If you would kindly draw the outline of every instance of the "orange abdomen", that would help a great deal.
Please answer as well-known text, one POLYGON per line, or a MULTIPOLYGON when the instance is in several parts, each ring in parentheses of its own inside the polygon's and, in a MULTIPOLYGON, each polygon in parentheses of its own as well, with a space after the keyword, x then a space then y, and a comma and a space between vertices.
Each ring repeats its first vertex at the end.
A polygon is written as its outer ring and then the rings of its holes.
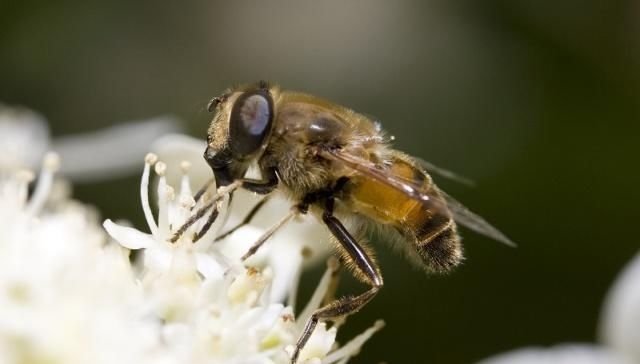
POLYGON ((412 198, 402 192, 379 181, 361 176, 352 177, 350 181, 349 198, 351 204, 357 212, 381 224, 391 225, 407 239, 409 244, 413 244, 423 260, 432 271, 445 271, 458 264, 462 258, 460 239, 457 233, 456 225, 451 216, 446 204, 439 191, 427 173, 412 163, 408 157, 401 155, 394 158, 391 163, 389 172, 395 176, 409 181, 414 185, 423 187, 420 190, 431 198, 427 201, 423 201, 412 198))

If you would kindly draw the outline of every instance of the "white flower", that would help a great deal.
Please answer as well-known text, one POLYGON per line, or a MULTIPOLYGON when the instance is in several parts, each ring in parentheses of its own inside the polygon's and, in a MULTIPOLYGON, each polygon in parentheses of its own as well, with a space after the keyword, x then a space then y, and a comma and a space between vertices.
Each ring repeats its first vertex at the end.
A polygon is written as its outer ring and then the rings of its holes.
POLYGON ((632 359, 636 362, 640 362, 640 254, 637 254, 634 258, 622 272, 614 284, 606 299, 601 320, 600 331, 601 341, 614 351, 623 354, 632 359))
POLYGON ((95 220, 91 210, 71 200, 50 199, 53 174, 58 165, 58 157, 51 154, 45 157, 44 167, 31 198, 27 198, 28 185, 34 174, 24 170, 0 178, 0 304, 0 363, 46 362, 51 363, 107 363, 129 358, 120 362, 136 362, 140 340, 131 340, 114 334, 116 328, 133 336, 143 338, 146 330, 130 320, 131 309, 137 307, 136 288, 126 257, 116 247, 102 248, 107 238, 95 220))
POLYGON ((11 173, 20 169, 35 169, 47 150, 52 149, 65 161, 61 171, 64 176, 75 181, 92 181, 120 176, 137 171, 139 161, 146 153, 149 144, 163 135, 178 131, 179 120, 170 116, 161 116, 146 120, 131 121, 97 131, 71 136, 62 137, 51 140, 45 118, 30 110, 19 107, 10 107, 0 103, 0 173, 11 173))
MULTIPOLYGON (((161 239, 114 224, 108 228, 117 238, 140 239, 137 243, 131 239, 127 244, 145 248, 146 252, 156 249, 157 256, 145 260, 144 270, 132 269, 126 254, 115 245, 106 244, 105 233, 97 226, 92 210, 75 202, 58 198, 50 199, 53 173, 58 164, 56 155, 48 155, 32 198, 27 197, 28 185, 34 174, 24 171, 0 180, 0 220, 3 233, 0 242, 0 363, 42 362, 53 363, 223 363, 288 363, 290 347, 295 343, 309 314, 318 307, 330 284, 332 270, 328 269, 309 303, 298 319, 294 318, 293 307, 270 301, 271 267, 260 270, 245 267, 219 254, 208 255, 183 237, 172 246, 158 246, 161 239), (199 273, 200 266, 207 266, 199 273)), ((358 352, 361 346, 383 323, 378 323, 339 349, 335 341, 337 327, 318 326, 300 356, 300 363, 343 363, 358 352)), ((181 211, 174 211, 156 225, 156 236, 165 236, 165 224, 181 218, 181 211)), ((167 211, 184 206, 170 206, 171 196, 166 195, 167 201, 158 204, 167 211)))
MULTIPOLYGON (((297 228, 290 236, 283 233, 274 235, 256 257, 247 260, 247 269, 239 259, 266 228, 252 224, 244 227, 220 241, 214 241, 217 232, 225 219, 226 199, 215 199, 221 192, 205 194, 201 200, 194 202, 189 175, 190 163, 182 162, 179 193, 168 184, 166 176, 167 166, 152 153, 146 157, 141 186, 141 199, 147 222, 149 234, 106 220, 104 226, 111 236, 126 248, 144 250, 144 259, 139 278, 146 297, 145 309, 150 317, 157 317, 162 323, 162 331, 166 342, 172 342, 171 354, 183 362, 195 363, 213 359, 226 363, 286 363, 307 319, 320 305, 330 285, 332 269, 327 270, 313 297, 298 317, 294 316, 294 297, 303 260, 308 253, 303 242, 307 242, 309 230, 297 228), (221 212, 212 229, 194 244, 191 239, 206 223, 207 215, 203 216, 185 230, 175 242, 171 242, 173 236, 198 209, 214 200, 221 212), (158 202, 157 218, 153 215, 148 199, 149 178, 153 166, 158 178, 157 188, 158 202), (289 297, 289 305, 285 307, 281 302, 284 297, 289 297), (286 238, 294 241, 285 244, 286 238)), ((382 322, 377 322, 373 327, 341 348, 336 348, 335 338, 337 326, 328 329, 324 323, 319 325, 300 354, 299 362, 322 363, 346 362, 374 332, 382 328, 382 322)))
POLYGON ((550 348, 525 348, 502 354, 483 360, 479 364, 554 364, 558 363, 613 364, 628 364, 640 362, 640 253, 623 271, 606 298, 600 325, 602 345, 578 344, 568 344, 560 345, 550 348))
POLYGON ((49 134, 45 121, 41 116, 30 110, 22 108, 6 106, 0 103, 0 173, 5 172, 13 172, 20 169, 31 168, 35 168, 44 154, 48 147, 49 134))
POLYGON ((504 354, 501 354, 480 362, 479 364, 630 364, 634 363, 625 359, 611 350, 606 348, 583 344, 566 344, 548 348, 527 348, 515 350, 504 354))

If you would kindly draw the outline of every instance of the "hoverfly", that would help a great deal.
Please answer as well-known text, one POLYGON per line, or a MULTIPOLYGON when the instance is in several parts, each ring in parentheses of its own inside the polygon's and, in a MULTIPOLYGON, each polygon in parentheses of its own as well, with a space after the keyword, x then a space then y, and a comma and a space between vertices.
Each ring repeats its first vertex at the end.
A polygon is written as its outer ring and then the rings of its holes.
MULTIPOLYGON (((240 188, 266 195, 278 189, 295 202, 290 212, 260 238, 242 258, 249 258, 275 232, 297 215, 311 213, 327 226, 340 254, 341 261, 351 268, 356 278, 371 287, 365 292, 356 296, 338 299, 317 310, 308 321, 298 341, 292 357, 293 364, 319 321, 335 319, 358 311, 374 297, 383 285, 383 279, 379 268, 364 240, 366 234, 372 227, 401 242, 409 255, 429 272, 447 272, 460 263, 463 257, 456 221, 476 232, 513 246, 508 238, 484 220, 441 191, 435 184, 427 171, 449 173, 399 151, 392 149, 379 124, 347 108, 308 94, 282 90, 265 82, 230 89, 210 102, 209 108, 215 115, 208 130, 207 147, 203 156, 212 169, 219 196, 240 188), (245 176, 249 167, 255 163, 258 167, 262 178, 252 179, 245 176), (347 218, 351 222, 348 229, 343 222, 347 218)), ((214 209, 203 229, 193 240, 199 239, 218 216, 214 201, 204 207, 214 209)), ((192 223, 204 215, 203 208, 174 235, 175 240, 192 223)), ((262 204, 260 202, 248 215, 245 224, 262 204)))

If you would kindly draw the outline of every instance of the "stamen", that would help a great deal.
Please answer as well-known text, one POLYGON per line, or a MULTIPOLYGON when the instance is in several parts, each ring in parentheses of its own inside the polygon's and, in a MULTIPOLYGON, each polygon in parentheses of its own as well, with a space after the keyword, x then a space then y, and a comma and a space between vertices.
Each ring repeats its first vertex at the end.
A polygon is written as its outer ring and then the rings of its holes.
POLYGON ((53 181, 53 177, 55 173, 59 168, 60 164, 59 156, 54 153, 50 152, 45 155, 43 162, 43 167, 32 197, 28 203, 26 209, 26 213, 33 215, 37 214, 45 203, 50 192, 53 181))
POLYGON ((294 265, 293 266, 291 278, 288 283, 289 283, 288 292, 287 305, 291 307, 295 310, 298 291, 302 270, 302 261, 305 259, 302 248, 300 252, 299 260, 293 261, 288 264, 294 265))
POLYGON ((319 308, 328 290, 333 279, 334 274, 339 270, 339 261, 334 257, 330 257, 327 262, 327 268, 308 303, 297 319, 297 324, 301 326, 306 324, 307 320, 311 317, 312 313, 319 308))
POLYGON ((165 176, 167 165, 163 162, 160 161, 155 164, 155 171, 159 176, 163 177, 165 176))
POLYGON ((173 188, 167 185, 165 173, 166 173, 166 164, 160 161, 155 164, 155 172, 159 177, 157 193, 158 197, 158 228, 160 238, 169 236, 169 220, 168 201, 172 199, 174 192, 173 188))
POLYGON ((181 195, 179 198, 180 206, 184 209, 189 209, 195 205, 195 200, 189 195, 181 195))
POLYGON ((145 164, 141 181, 140 193, 143 211, 148 226, 153 236, 156 237, 158 233, 158 229, 150 207, 149 200, 149 190, 148 192, 150 170, 151 166, 157 162, 158 158, 156 154, 150 153, 145 156, 145 164))
POLYGON ((187 161, 182 161, 180 165, 182 173, 181 183, 180 190, 180 196, 186 196, 191 197, 192 195, 188 173, 190 169, 191 165, 191 163, 187 161))
POLYGON ((20 208, 23 208, 27 204, 28 192, 28 185, 36 178, 33 172, 29 170, 21 170, 16 173, 17 189, 17 200, 20 208))
POLYGON ((339 349, 329 354, 322 360, 322 364, 331 364, 340 360, 339 364, 345 364, 352 357, 358 354, 362 346, 373 334, 382 329, 385 325, 384 320, 377 320, 374 325, 361 334, 357 336, 344 345, 339 349))

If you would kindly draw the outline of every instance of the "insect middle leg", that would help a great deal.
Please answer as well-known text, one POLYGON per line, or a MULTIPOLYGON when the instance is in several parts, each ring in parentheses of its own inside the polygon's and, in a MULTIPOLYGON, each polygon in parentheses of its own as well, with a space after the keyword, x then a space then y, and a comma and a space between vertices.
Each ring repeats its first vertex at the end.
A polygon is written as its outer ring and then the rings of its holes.
POLYGON ((377 293, 383 285, 383 280, 377 265, 338 219, 333 215, 334 203, 334 199, 331 195, 326 201, 325 210, 323 214, 323 220, 346 254, 347 258, 354 262, 355 277, 370 286, 368 290, 360 295, 343 297, 328 304, 315 311, 308 320, 297 343, 291 358, 291 362, 295 364, 301 351, 304 347, 312 334, 319 321, 323 321, 335 319, 357 312, 371 300, 377 293))
POLYGON ((250 223, 254 217, 257 213, 265 204, 270 199, 270 195, 267 195, 255 205, 252 208, 242 221, 225 232, 215 238, 215 242, 221 240, 228 236, 234 232, 238 229, 250 223))

